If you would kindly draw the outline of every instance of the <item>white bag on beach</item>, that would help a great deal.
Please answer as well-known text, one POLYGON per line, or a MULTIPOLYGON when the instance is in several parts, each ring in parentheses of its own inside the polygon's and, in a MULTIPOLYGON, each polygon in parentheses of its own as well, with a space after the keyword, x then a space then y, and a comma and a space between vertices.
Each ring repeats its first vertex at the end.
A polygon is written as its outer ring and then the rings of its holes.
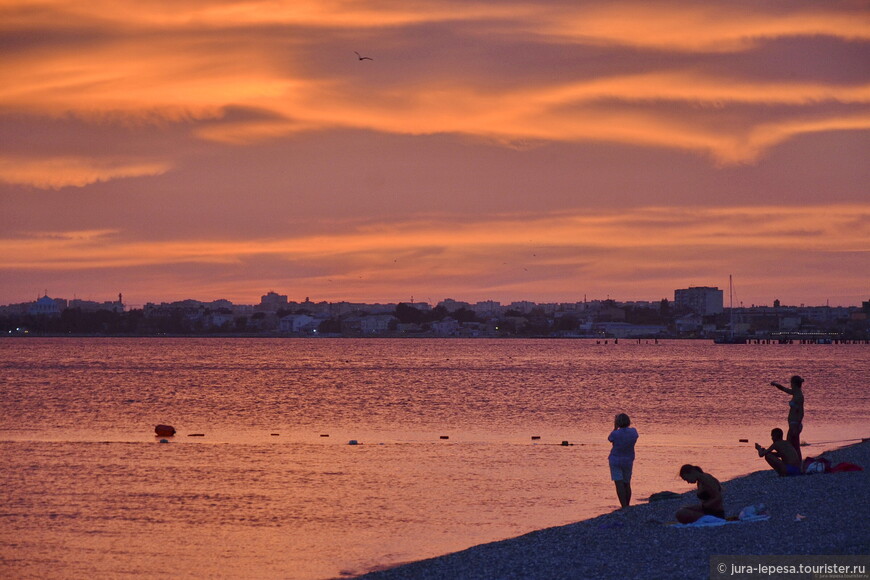
POLYGON ((824 463, 816 461, 818 462, 813 462, 808 465, 805 472, 807 474, 825 473, 825 467, 824 463))

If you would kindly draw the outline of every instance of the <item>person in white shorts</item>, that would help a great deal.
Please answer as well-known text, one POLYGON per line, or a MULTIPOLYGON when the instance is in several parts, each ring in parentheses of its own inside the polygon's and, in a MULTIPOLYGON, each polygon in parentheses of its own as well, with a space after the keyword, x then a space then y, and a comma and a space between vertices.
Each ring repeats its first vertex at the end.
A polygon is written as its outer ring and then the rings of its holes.
POLYGON ((614 429, 607 438, 613 444, 609 457, 611 477, 615 484, 617 496, 622 509, 629 505, 631 497, 631 480, 633 463, 635 458, 635 444, 639 436, 637 430, 630 426, 631 422, 629 416, 623 412, 615 416, 614 429))

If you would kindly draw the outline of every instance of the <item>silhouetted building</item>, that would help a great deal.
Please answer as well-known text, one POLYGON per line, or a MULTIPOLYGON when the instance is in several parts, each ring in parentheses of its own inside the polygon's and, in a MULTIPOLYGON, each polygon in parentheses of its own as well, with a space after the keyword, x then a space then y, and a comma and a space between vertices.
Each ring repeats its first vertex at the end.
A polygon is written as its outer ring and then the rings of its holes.
POLYGON ((316 329, 320 321, 311 316, 304 314, 292 314, 284 317, 279 320, 279 332, 286 333, 298 333, 303 331, 316 329))
POLYGON ((50 298, 45 294, 32 304, 29 308, 29 314, 34 315, 57 316, 61 314, 61 305, 58 304, 58 300, 50 298))
POLYGON ((461 309, 465 309, 470 310, 472 306, 467 302, 462 301, 458 301, 448 298, 441 301, 438 305, 443 307, 449 312, 454 312, 461 309))
POLYGON ((675 304, 678 309, 684 309, 703 316, 719 314, 723 312, 723 291, 715 287, 690 287, 687 289, 679 289, 675 290, 674 299, 675 304))
POLYGON ((257 311, 266 312, 275 312, 289 308, 288 307, 288 295, 280 295, 272 291, 271 291, 261 297, 261 302, 256 308, 257 311))

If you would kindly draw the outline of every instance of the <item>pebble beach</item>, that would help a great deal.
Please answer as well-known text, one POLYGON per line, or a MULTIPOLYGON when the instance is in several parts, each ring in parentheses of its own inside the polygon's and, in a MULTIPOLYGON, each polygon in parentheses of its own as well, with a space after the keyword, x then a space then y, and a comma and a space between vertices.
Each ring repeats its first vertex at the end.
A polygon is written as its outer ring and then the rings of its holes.
MULTIPOLYGON (((569 525, 545 529, 507 540, 481 545, 459 552, 369 573, 358 577, 368 580, 438 580, 452 579, 475 580, 610 578, 709 578, 711 555, 867 555, 870 550, 870 447, 869 441, 823 453, 833 464, 848 462, 860 465, 865 471, 818 474, 781 479, 771 470, 758 471, 723 483, 726 517, 736 516, 745 507, 764 503, 771 518, 765 521, 745 522, 709 528, 681 528, 673 526, 675 512, 681 506, 697 503, 693 492, 683 493, 677 498, 638 505, 569 525)), ((813 456, 812 447, 804 447, 804 456, 813 456)), ((701 466, 715 476, 715 467, 701 466)), ((754 461, 751 449, 746 462, 754 461)))

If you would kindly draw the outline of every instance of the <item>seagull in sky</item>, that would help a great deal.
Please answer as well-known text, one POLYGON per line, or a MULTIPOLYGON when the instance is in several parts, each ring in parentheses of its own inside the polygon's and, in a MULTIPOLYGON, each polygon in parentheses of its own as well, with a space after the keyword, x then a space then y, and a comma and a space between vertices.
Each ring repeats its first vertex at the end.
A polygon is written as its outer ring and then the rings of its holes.
POLYGON ((354 51, 360 61, 365 60, 374 60, 370 57, 364 56, 361 56, 359 52, 354 51))

